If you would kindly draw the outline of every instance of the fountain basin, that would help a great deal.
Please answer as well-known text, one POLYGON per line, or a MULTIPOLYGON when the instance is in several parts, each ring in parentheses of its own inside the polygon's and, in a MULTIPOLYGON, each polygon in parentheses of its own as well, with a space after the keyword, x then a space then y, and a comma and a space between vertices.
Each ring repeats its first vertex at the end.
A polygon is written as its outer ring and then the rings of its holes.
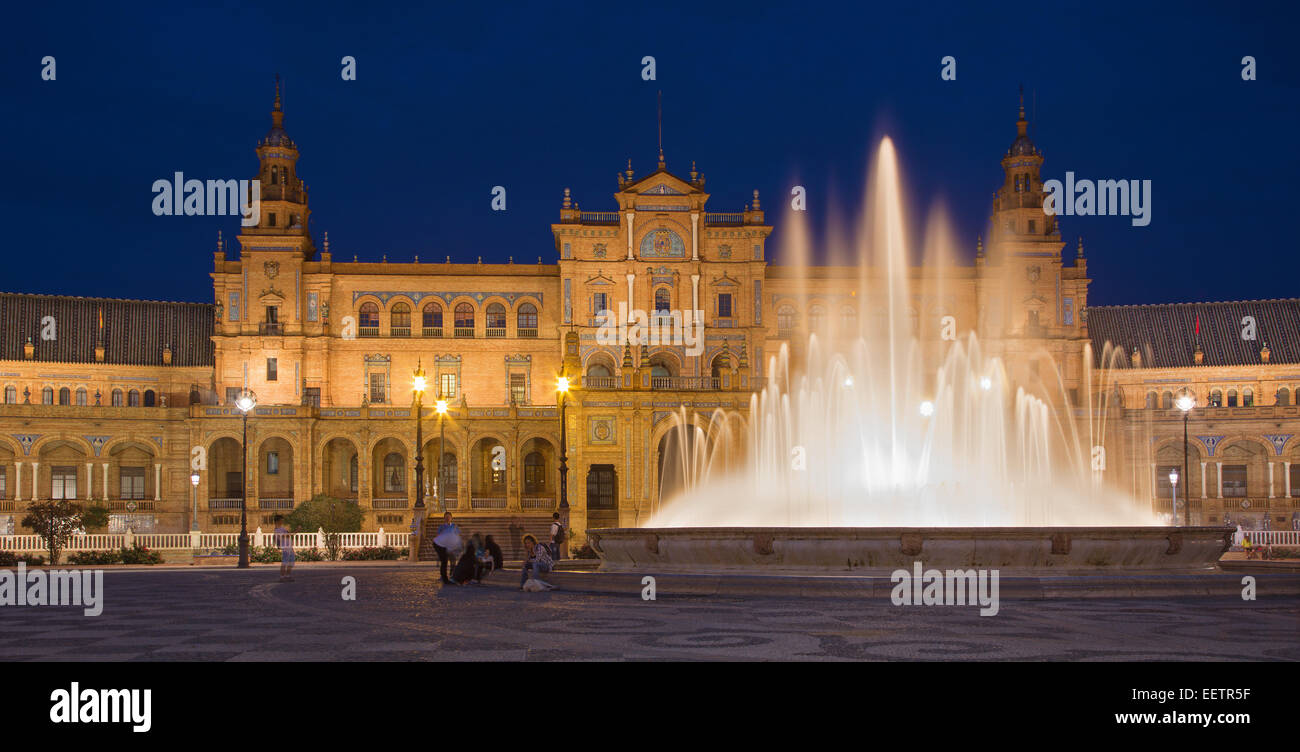
POLYGON ((683 527, 679 528, 618 528, 587 530, 587 537, 601 559, 600 570, 690 573, 733 572, 796 572, 829 574, 888 575, 898 569, 911 569, 917 561, 928 569, 996 569, 1010 573, 1094 574, 1119 571, 1203 572, 1216 570, 1218 560, 1231 544, 1232 528, 1212 527, 975 527, 953 528, 683 527))

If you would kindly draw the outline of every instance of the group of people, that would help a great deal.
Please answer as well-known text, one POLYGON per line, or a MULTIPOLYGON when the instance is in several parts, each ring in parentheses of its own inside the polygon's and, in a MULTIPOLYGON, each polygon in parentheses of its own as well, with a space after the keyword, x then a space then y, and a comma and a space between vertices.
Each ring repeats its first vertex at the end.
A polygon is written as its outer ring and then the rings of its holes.
MULTIPOLYGON (((477 532, 464 541, 450 511, 446 512, 433 540, 433 545, 439 557, 441 579, 444 584, 468 585, 481 583, 483 577, 504 567, 503 551, 491 535, 481 536, 477 532), (448 575, 449 564, 459 548, 459 556, 448 575)), ((546 543, 539 542, 533 534, 527 534, 522 538, 526 557, 521 568, 520 590, 522 590, 529 579, 534 579, 546 590, 554 589, 553 585, 542 580, 541 575, 551 572, 560 556, 560 547, 566 534, 559 513, 554 513, 550 529, 550 540, 546 543)))

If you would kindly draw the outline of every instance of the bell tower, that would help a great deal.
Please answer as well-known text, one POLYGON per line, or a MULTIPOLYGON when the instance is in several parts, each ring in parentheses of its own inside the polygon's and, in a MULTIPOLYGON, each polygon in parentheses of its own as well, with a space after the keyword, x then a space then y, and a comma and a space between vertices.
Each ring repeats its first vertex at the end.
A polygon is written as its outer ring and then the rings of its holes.
POLYGON ((266 135, 258 144, 256 151, 259 159, 260 203, 260 216, 256 225, 244 228, 240 240, 243 251, 293 251, 304 260, 311 260, 315 251, 309 231, 310 212, 307 187, 295 170, 300 151, 284 129, 284 113, 282 109, 280 83, 277 76, 274 102, 271 114, 272 126, 266 135))
POLYGON ((1005 182, 995 194, 992 207, 991 250, 997 263, 999 256, 1029 253, 1039 257, 1051 252, 1058 258, 1062 246, 1056 217, 1043 212, 1045 196, 1040 173, 1044 158, 1028 135, 1028 122, 1025 115, 1022 89, 1020 94, 1019 115, 1016 124, 1017 136, 1001 161, 1005 182))

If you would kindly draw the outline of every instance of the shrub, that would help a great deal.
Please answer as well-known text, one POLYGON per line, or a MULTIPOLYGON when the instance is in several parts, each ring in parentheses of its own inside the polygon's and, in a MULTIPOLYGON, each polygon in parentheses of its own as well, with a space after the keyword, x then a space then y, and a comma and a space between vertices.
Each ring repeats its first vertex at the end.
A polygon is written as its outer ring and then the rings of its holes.
POLYGON ((122 564, 138 564, 151 565, 163 563, 163 558, 160 552, 155 551, 136 543, 129 549, 122 546, 119 555, 122 564))
POLYGON ((68 555, 68 563, 81 566, 95 566, 117 564, 123 563, 121 551, 115 550, 107 551, 79 551, 68 555))
POLYGON ((340 533, 360 531, 364 515, 359 506, 350 502, 322 494, 318 494, 311 499, 298 505, 286 518, 286 524, 290 529, 308 531, 320 530, 324 532, 326 553, 330 560, 338 560, 341 547, 341 538, 340 533))
POLYGON ((342 557, 344 561, 392 560, 397 560, 409 555, 409 549, 400 549, 390 546, 381 547, 365 547, 358 549, 348 549, 344 551, 342 557))
POLYGON ((325 560, 325 553, 313 545, 313 547, 295 551, 296 561, 318 562, 325 560))
POLYGON ((264 563, 277 563, 281 562, 281 553, 279 548, 272 546, 261 547, 261 548, 250 546, 249 559, 251 562, 264 563))
POLYGON ((19 561, 25 562, 29 566, 41 566, 45 564, 45 556, 37 554, 21 554, 5 551, 0 551, 0 567, 15 567, 19 561))
POLYGON ((59 553, 73 534, 82 527, 82 507, 65 499, 41 502, 34 502, 29 505, 21 524, 44 538, 46 542, 51 564, 57 564, 59 553))

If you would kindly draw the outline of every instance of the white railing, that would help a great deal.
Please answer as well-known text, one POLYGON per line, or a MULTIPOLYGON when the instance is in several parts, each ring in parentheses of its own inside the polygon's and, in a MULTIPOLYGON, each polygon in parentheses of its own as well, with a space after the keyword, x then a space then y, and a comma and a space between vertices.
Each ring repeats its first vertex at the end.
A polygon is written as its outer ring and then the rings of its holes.
POLYGON ((503 496, 486 496, 472 495, 471 500, 471 508, 476 509, 505 509, 507 506, 507 499, 503 496))
MULTIPOLYGON (((138 534, 128 532, 124 534, 92 534, 73 536, 60 551, 67 552, 110 550, 137 545, 156 550, 219 549, 238 544, 239 533, 160 533, 138 534)), ((353 532, 340 534, 343 549, 390 546, 401 548, 409 545, 410 532, 388 532, 382 528, 374 532, 353 532)), ((0 536, 0 551, 19 553, 39 553, 46 550, 44 537, 33 534, 0 536)), ((293 533, 293 545, 295 549, 324 548, 324 532, 318 531, 293 533)), ((273 532, 258 528, 249 532, 250 547, 277 546, 273 532)))
POLYGON ((292 510, 294 505, 294 498, 260 498, 258 503, 261 510, 292 510))
POLYGON ((374 510, 389 510, 406 509, 409 501, 404 497, 399 498, 374 498, 371 505, 374 510))
POLYGON ((1233 537, 1233 544, 1237 546, 1243 545, 1245 539, 1249 539, 1252 545, 1300 546, 1300 530, 1238 530, 1233 537))
POLYGON ((556 499, 552 496, 523 496, 521 499, 521 509, 553 509, 556 505, 556 499))

